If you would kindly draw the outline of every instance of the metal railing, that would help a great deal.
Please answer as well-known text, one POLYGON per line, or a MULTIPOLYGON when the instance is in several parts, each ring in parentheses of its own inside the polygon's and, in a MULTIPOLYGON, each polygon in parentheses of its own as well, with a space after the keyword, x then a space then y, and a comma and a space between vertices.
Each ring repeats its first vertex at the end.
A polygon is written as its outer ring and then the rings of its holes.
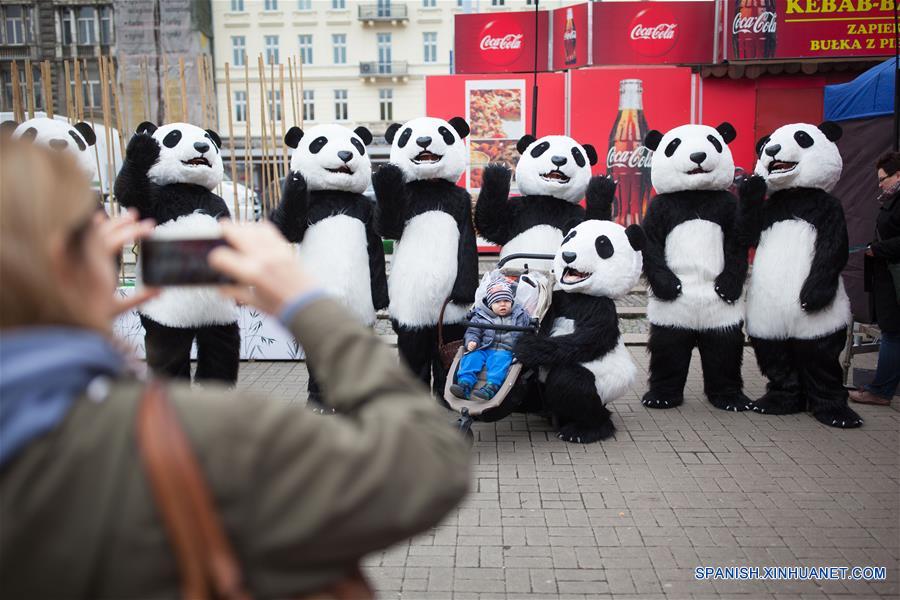
POLYGON ((363 4, 358 6, 358 20, 373 21, 408 20, 408 9, 406 4, 390 2, 391 3, 363 4))
POLYGON ((381 62, 377 61, 359 62, 359 75, 362 77, 389 77, 408 74, 408 61, 381 62))

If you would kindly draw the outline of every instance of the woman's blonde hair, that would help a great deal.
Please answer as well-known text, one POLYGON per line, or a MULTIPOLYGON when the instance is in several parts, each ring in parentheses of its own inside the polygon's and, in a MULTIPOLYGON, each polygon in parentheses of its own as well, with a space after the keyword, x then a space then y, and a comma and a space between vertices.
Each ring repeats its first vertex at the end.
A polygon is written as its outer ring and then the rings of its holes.
POLYGON ((55 278, 52 257, 55 248, 64 243, 66 252, 72 253, 74 268, 85 235, 98 206, 90 189, 90 182, 74 160, 66 153, 47 149, 28 142, 6 139, 0 142, 0 328, 24 327, 38 325, 79 325, 78 307, 55 278))

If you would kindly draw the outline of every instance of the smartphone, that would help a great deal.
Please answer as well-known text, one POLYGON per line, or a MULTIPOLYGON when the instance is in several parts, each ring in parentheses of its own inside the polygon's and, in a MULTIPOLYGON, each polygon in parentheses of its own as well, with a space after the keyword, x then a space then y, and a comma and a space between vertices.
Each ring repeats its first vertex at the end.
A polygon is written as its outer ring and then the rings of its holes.
POLYGON ((219 285, 233 283, 231 279, 213 269, 208 263, 208 255, 212 249, 228 244, 223 238, 206 238, 204 239, 146 239, 141 241, 140 248, 141 276, 145 285, 155 287, 166 286, 219 285))

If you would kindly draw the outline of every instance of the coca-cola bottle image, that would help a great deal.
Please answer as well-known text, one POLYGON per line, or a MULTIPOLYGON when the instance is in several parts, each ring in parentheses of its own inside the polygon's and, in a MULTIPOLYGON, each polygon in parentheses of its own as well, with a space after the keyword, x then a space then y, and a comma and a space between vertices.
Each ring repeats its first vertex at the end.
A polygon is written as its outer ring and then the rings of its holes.
POLYGON ((740 60, 773 58, 775 54, 777 39, 777 16, 775 0, 734 0, 734 16, 732 22, 732 47, 734 58, 740 60))
POLYGON ((606 163, 608 175, 618 182, 614 207, 614 220, 622 225, 640 224, 649 201, 651 189, 650 166, 652 151, 643 145, 643 141, 649 129, 642 106, 642 79, 624 79, 619 83, 619 106, 616 119, 611 129, 606 163))
POLYGON ((576 42, 576 32, 572 7, 566 10, 566 22, 563 36, 565 55, 565 65, 573 65, 577 63, 576 42))

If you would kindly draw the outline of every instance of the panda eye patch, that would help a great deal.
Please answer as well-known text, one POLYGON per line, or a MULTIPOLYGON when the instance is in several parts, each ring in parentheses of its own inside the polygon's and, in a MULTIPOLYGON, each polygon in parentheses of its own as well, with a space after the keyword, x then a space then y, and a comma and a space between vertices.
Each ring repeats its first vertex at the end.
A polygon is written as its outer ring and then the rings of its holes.
POLYGON ((595 241, 595 245, 598 255, 603 259, 607 259, 613 256, 614 252, 614 248, 612 243, 606 235, 599 235, 595 241))
POLYGON ((309 150, 312 154, 316 154, 322 150, 328 142, 327 138, 323 136, 319 136, 314 140, 310 143, 309 150))
POLYGON ((454 144, 455 140, 453 135, 448 128, 443 126, 439 126, 438 132, 442 137, 444 142, 448 145, 454 144))
POLYGON ((86 148, 86 146, 79 135, 73 130, 69 130, 69 134, 73 139, 78 147, 80 151, 84 151, 86 148))
POLYGON ((581 151, 577 147, 573 147, 571 152, 574 159, 578 167, 584 167, 586 163, 585 157, 581 151))
POLYGON ((722 145, 716 137, 712 135, 708 135, 707 138, 708 140, 719 153, 721 153, 723 148, 722 145))
POLYGON ((546 141, 536 145, 530 152, 530 153, 533 158, 537 158, 547 151, 551 145, 546 141))
POLYGON ((399 138, 397 143, 399 148, 404 148, 407 144, 412 135, 412 131, 410 128, 406 128, 401 134, 399 138))
POLYGON ((576 236, 577 232, 576 230, 571 230, 564 238, 561 244, 565 244, 576 236))
POLYGON ((351 138, 351 142, 355 148, 359 151, 360 155, 365 155, 365 148, 361 141, 355 138, 351 138))
POLYGON ((800 130, 795 132, 793 137, 798 144, 803 148, 807 148, 811 147, 814 143, 813 139, 807 132, 800 130))
POLYGON ((681 143, 681 141, 679 138, 675 138, 668 144, 664 152, 666 157, 671 157, 675 152, 681 143))
POLYGON ((173 130, 164 137, 163 141, 163 145, 169 148, 173 148, 178 145, 182 137, 181 131, 177 130, 173 130))

